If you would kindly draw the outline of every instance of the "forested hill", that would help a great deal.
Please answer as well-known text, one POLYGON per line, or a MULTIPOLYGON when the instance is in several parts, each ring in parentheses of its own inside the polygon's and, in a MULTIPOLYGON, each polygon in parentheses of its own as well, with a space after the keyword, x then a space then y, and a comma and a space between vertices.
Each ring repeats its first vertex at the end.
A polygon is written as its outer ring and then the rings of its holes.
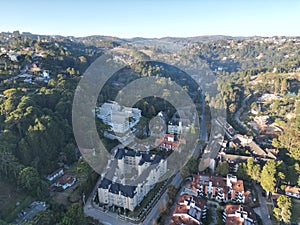
MULTIPOLYGON (((234 113, 244 94, 251 77, 260 73, 294 73, 300 70, 300 38, 292 37, 278 37, 266 38, 262 37, 238 38, 223 36, 209 36, 192 38, 134 39, 124 39, 112 37, 94 36, 81 38, 71 37, 35 35, 28 33, 13 32, 15 33, 0 33, 0 175, 0 179, 13 185, 33 196, 44 197, 48 195, 48 185, 45 180, 45 176, 62 165, 71 165, 78 160, 76 153, 77 149, 72 132, 71 113, 74 91, 83 73, 93 61, 107 51, 113 48, 116 52, 126 49, 131 51, 136 59, 149 59, 154 55, 161 59, 165 58, 179 60, 187 66, 192 65, 194 58, 204 61, 216 75, 220 81, 223 80, 227 81, 220 84, 220 89, 231 112, 234 113), (164 48, 166 43, 180 46, 171 52, 164 48)), ((156 66, 150 69, 140 68, 140 70, 151 74, 156 66)))

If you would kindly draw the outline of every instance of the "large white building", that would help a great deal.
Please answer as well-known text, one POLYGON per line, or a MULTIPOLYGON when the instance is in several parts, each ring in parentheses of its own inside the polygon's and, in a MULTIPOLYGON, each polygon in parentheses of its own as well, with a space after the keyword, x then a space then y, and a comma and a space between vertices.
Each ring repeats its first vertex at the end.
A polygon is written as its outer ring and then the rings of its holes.
POLYGON ((108 103, 104 103, 97 111, 97 117, 103 121, 106 124, 110 125, 112 130, 113 131, 117 133, 123 133, 127 132, 130 128, 134 127, 139 121, 141 117, 141 112, 142 111, 137 108, 131 108, 122 106, 117 103, 117 102, 112 101, 108 103))
POLYGON ((179 122, 178 125, 170 123, 168 125, 168 133, 171 134, 180 134, 178 135, 182 134, 183 130, 182 122, 179 122))
POLYGON ((113 205, 125 208, 133 211, 136 206, 143 200, 146 195, 167 171, 167 161, 157 155, 152 155, 144 152, 140 152, 125 148, 117 150, 115 157, 107 171, 98 188, 99 203, 111 206, 113 205))

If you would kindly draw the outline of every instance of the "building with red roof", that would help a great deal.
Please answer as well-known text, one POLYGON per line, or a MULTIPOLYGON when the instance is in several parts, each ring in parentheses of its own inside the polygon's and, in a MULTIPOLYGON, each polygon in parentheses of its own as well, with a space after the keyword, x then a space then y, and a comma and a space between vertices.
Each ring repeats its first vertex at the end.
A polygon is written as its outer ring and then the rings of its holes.
POLYGON ((184 194, 179 197, 178 203, 176 205, 172 216, 170 225, 179 225, 183 224, 190 225, 195 225, 202 224, 203 219, 207 218, 206 217, 206 213, 207 209, 206 202, 203 198, 199 197, 196 197, 189 194, 184 194))

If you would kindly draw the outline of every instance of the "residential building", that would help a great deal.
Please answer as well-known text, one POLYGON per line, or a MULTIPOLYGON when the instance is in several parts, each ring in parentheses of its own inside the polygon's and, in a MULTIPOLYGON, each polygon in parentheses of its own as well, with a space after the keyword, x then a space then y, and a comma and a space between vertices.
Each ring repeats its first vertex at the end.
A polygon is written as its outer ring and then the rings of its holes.
POLYGON ((54 184, 54 186, 59 187, 60 187, 65 190, 66 189, 74 185, 76 181, 76 177, 73 176, 69 174, 65 174, 57 180, 54 184))
POLYGON ((300 187, 298 187, 286 186, 285 190, 285 194, 288 196, 300 199, 300 187))
POLYGON ((226 225, 253 225, 258 224, 257 221, 257 216, 253 210, 253 209, 247 206, 237 205, 227 204, 229 205, 226 205, 223 215, 223 220, 226 225))
POLYGON ((182 122, 179 122, 178 125, 170 123, 168 125, 168 133, 171 134, 180 134, 178 135, 182 134, 183 131, 182 122))
POLYGON ((180 196, 173 212, 170 225, 180 225, 184 224, 193 225, 198 225, 203 223, 203 219, 207 218, 206 217, 206 213, 207 209, 206 201, 203 198, 199 197, 195 197, 191 195, 188 194, 184 194, 180 196))
POLYGON ((133 211, 136 206, 142 201, 147 194, 167 171, 167 161, 158 155, 154 155, 144 152, 136 151, 126 148, 122 148, 117 150, 113 161, 111 161, 106 174, 102 174, 103 178, 98 188, 99 203, 110 206, 114 205, 118 207, 122 207, 133 211))
POLYGON ((193 181, 188 189, 197 196, 204 196, 208 198, 213 199, 220 202, 231 202, 229 201, 240 203, 244 203, 246 198, 247 194, 244 189, 244 184, 242 180, 238 180, 237 177, 230 174, 228 174, 226 178, 218 176, 198 175, 193 175, 193 181))
POLYGON ((181 138, 180 139, 177 135, 171 134, 166 134, 161 137, 157 139, 156 138, 155 144, 160 150, 169 151, 171 150, 175 151, 180 150, 180 145, 182 144, 186 144, 185 139, 181 138))
POLYGON ((11 61, 18 61, 19 60, 19 56, 21 55, 18 55, 20 54, 10 53, 6 55, 10 58, 11 61))
POLYGON ((54 172, 47 176, 47 180, 50 181, 52 181, 61 176, 65 173, 64 172, 63 168, 60 168, 54 171, 54 172))

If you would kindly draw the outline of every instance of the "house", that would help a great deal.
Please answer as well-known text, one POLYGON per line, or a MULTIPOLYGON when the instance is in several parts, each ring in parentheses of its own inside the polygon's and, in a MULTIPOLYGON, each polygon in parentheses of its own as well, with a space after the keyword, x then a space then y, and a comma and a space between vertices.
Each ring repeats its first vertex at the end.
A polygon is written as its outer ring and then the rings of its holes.
POLYGON ((237 180, 237 177, 230 174, 228 174, 226 178, 219 176, 198 175, 194 175, 192 183, 190 187, 190 191, 194 192, 198 196, 204 196, 208 198, 213 199, 219 202, 229 202, 244 203, 246 198, 246 193, 245 193, 243 180, 237 180))
POLYGON ((69 174, 65 174, 57 180, 54 184, 54 186, 63 188, 64 190, 74 185, 76 181, 76 177, 73 176, 69 174))
POLYGON ((272 101, 279 100, 280 98, 280 97, 274 94, 264 93, 266 94, 264 94, 260 97, 258 98, 257 103, 267 103, 272 101))
POLYGON ((168 151, 170 150, 175 151, 180 150, 179 148, 181 144, 186 144, 185 139, 181 138, 180 139, 177 135, 171 134, 166 134, 161 137, 157 139, 156 138, 155 145, 161 150, 168 151))
POLYGON ((11 53, 7 54, 11 61, 18 61, 19 60, 19 56, 21 55, 17 54, 9 54, 11 53))
POLYGON ((184 224, 195 225, 202 224, 204 219, 206 218, 206 214, 207 208, 206 202, 203 198, 197 197, 188 194, 184 194, 179 197, 178 203, 177 203, 173 212, 170 225, 180 225, 184 224))
POLYGON ((50 181, 52 181, 61 176, 65 173, 64 172, 63 168, 60 168, 58 169, 49 175, 47 176, 47 180, 50 181))
POLYGON ((36 62, 32 64, 30 68, 31 71, 40 71, 41 70, 40 66, 38 62, 36 62))
POLYGON ((254 118, 254 122, 255 122, 260 126, 264 126, 268 124, 269 120, 269 116, 265 115, 261 116, 255 116, 254 118))
POLYGON ((285 194, 288 196, 300 199, 300 187, 298 187, 286 186, 285 190, 285 194))
POLYGON ((45 79, 50 79, 50 75, 49 72, 45 71, 43 71, 42 77, 45 79))
POLYGON ((258 224, 257 221, 257 216, 253 210, 253 209, 247 206, 237 205, 227 204, 229 205, 226 205, 223 215, 223 220, 226 225, 253 225, 258 224))
POLYGON ((133 211, 136 206, 142 201, 147 194, 167 171, 167 161, 160 156, 151 154, 146 152, 135 151, 128 148, 119 148, 114 156, 114 160, 109 163, 106 174, 102 175, 103 179, 102 179, 98 188, 99 203, 105 205, 121 207, 133 211))
POLYGON ((7 48, 5 47, 1 47, 0 50, 1 53, 6 53, 7 52, 7 48))

